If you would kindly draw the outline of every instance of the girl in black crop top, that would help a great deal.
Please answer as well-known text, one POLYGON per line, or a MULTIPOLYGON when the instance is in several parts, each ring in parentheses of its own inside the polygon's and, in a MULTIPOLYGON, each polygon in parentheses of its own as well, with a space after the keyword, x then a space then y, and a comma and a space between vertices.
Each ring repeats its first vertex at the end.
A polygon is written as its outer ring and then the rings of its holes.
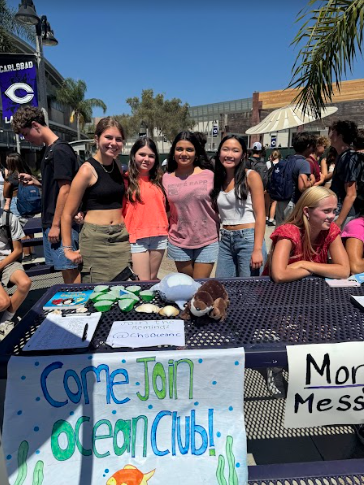
POLYGON ((95 139, 97 150, 93 158, 84 163, 73 180, 61 220, 62 241, 66 257, 72 262, 81 264, 81 274, 82 282, 89 282, 112 281, 128 264, 130 260, 130 247, 122 213, 125 189, 123 176, 115 159, 121 153, 124 137, 124 131, 120 124, 111 117, 101 119, 96 128, 95 139), (82 204, 82 210, 86 212, 85 221, 80 236, 80 250, 73 251, 71 245, 71 232, 72 220, 82 204))

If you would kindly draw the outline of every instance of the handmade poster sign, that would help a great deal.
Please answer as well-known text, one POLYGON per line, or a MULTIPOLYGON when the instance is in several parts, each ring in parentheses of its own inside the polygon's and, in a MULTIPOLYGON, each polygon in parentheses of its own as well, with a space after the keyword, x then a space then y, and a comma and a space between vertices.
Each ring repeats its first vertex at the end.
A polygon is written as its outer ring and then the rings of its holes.
POLYGON ((285 427, 296 428, 318 426, 333 424, 349 424, 364 423, 364 342, 345 342, 347 343, 292 346, 287 346, 289 370, 289 383, 285 414, 285 427))
POLYGON ((244 349, 142 352, 63 356, 25 357, 12 357, 9 363, 6 395, 3 440, 10 484, 39 485, 119 485, 123 484, 148 485, 202 485, 247 485, 246 443, 243 409, 244 367, 244 349))

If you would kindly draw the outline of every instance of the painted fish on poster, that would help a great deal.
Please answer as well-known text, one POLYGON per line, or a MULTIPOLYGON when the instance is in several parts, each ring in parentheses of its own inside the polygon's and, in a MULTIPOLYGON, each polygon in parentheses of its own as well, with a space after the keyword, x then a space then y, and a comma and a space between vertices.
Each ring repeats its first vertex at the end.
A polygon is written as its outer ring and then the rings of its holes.
POLYGON ((110 477, 106 483, 106 485, 147 485, 148 480, 154 475, 155 471, 154 469, 148 473, 144 474, 138 469, 132 465, 126 465, 123 469, 119 470, 110 477))

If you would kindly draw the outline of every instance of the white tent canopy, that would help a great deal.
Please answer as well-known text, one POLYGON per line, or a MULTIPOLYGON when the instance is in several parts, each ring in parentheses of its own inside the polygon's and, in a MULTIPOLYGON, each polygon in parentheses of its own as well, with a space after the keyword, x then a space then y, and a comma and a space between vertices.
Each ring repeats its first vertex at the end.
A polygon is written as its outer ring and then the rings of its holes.
MULTIPOLYGON (((257 125, 247 130, 246 134, 250 135, 261 134, 280 131, 296 127, 302 125, 310 123, 317 120, 318 118, 310 114, 303 115, 302 109, 297 105, 289 105, 273 111, 262 121, 257 125)), ((321 111, 321 118, 326 117, 336 112, 339 109, 336 107, 328 107, 321 111)))

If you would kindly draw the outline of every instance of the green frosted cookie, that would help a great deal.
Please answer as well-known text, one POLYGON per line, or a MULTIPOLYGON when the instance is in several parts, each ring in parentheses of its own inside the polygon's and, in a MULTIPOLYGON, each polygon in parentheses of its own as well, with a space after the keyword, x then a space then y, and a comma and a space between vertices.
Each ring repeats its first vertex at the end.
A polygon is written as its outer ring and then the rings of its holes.
POLYGON ((123 300, 119 300, 118 304, 121 311, 126 312, 131 311, 137 302, 135 299, 121 299, 123 300))
POLYGON ((144 301, 147 302, 151 302, 153 300, 154 296, 154 292, 149 290, 144 290, 139 293, 140 298, 144 301))
POLYGON ((120 291, 125 291, 125 290, 124 286, 119 285, 117 286, 110 287, 110 292, 114 293, 115 295, 119 297, 120 295, 120 291))
POLYGON ((103 300, 99 301, 96 301, 94 305, 97 310, 103 312, 110 310, 111 306, 113 305, 113 301, 107 300, 103 300))
POLYGON ((136 285, 134 286, 129 286, 126 288, 126 292, 127 291, 134 293, 135 295, 139 295, 140 291, 141 291, 141 287, 136 285))
POLYGON ((109 292, 105 293, 100 293, 98 298, 96 299, 97 303, 99 301, 108 300, 106 301, 111 301, 115 302, 117 300, 117 296, 113 293, 112 292, 109 292))
POLYGON ((105 292, 110 288, 106 285, 99 285, 94 287, 94 291, 95 293, 99 293, 101 292, 103 293, 105 292))

